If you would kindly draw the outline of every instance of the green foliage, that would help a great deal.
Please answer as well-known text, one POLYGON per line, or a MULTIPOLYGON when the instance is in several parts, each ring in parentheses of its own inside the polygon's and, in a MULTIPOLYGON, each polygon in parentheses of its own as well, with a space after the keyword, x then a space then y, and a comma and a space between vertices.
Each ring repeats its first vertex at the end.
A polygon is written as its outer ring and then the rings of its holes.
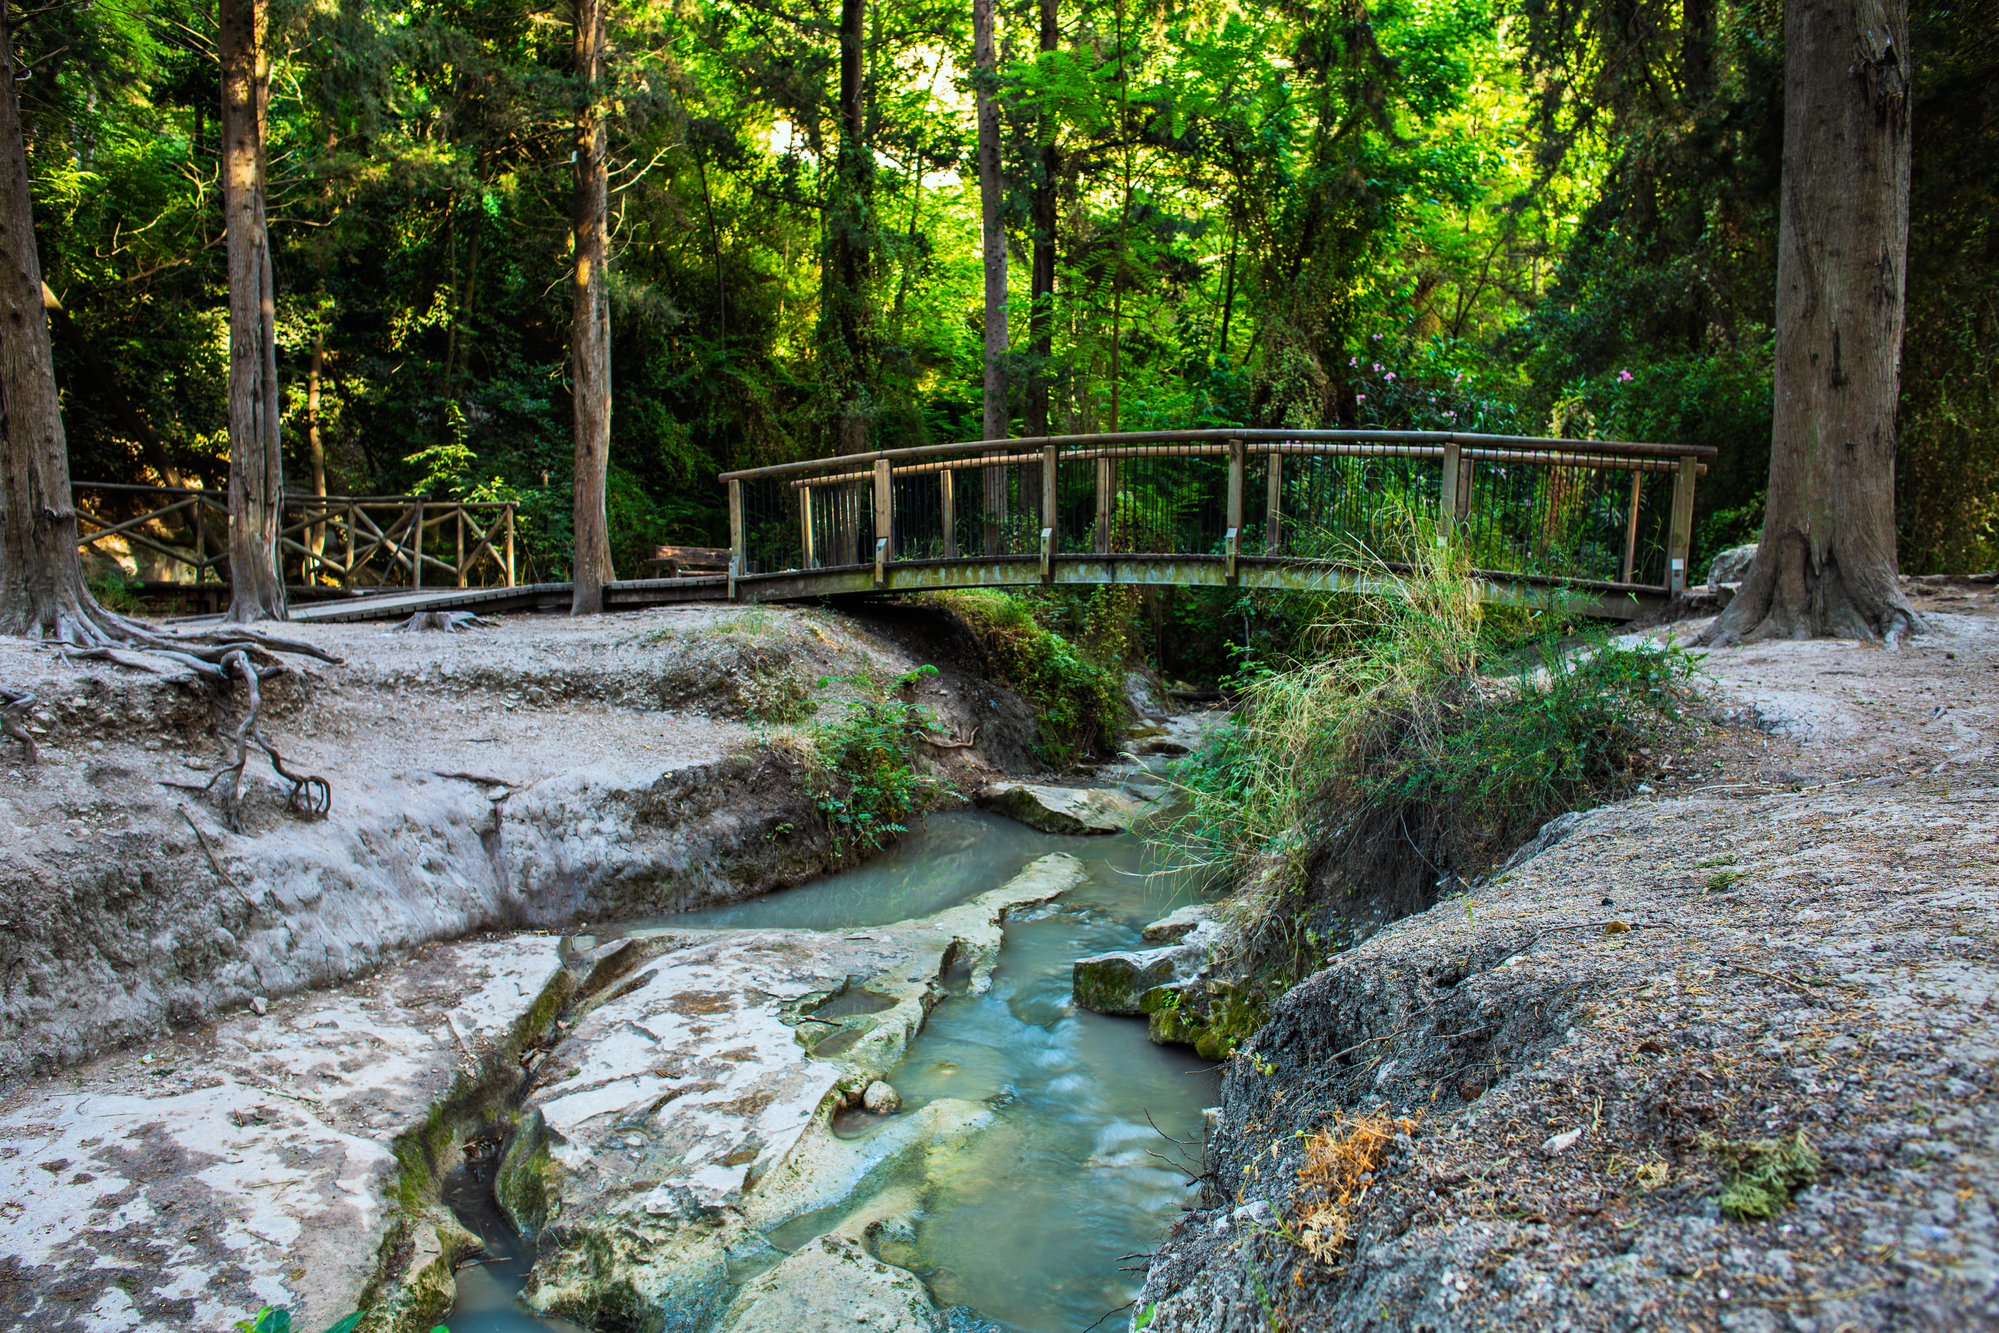
MULTIPOLYGON (((1041 52, 1029 11, 1000 7, 1001 113, 1002 225, 1017 256, 1036 241, 1032 194, 1053 188, 1055 292, 1031 324, 1028 263, 1009 266, 1011 417, 1030 378, 1050 393, 1052 431, 1284 424, 1573 432, 1708 443, 1721 449, 1697 492, 1695 561, 1755 532, 1767 476, 1775 224, 1781 144, 1781 50, 1771 5, 1728 0, 1704 27, 1668 0, 1507 8, 1489 0, 1409 0, 1376 6, 1064 10, 1057 50, 1041 52)), ((619 574, 636 574, 655 543, 721 543, 728 518, 713 472, 825 451, 834 417, 872 448, 972 436, 982 416, 981 233, 970 118, 946 71, 970 67, 967 14, 894 0, 870 7, 861 144, 839 143, 837 49, 826 21, 731 0, 614 9, 608 117, 614 175, 612 545, 619 574)), ((517 565, 524 578, 565 578, 572 544, 568 219, 575 91, 565 16, 500 4, 361 3, 274 9, 270 198, 288 478, 310 479, 315 438, 333 492, 438 494, 518 503, 517 565)), ((49 8, 15 31, 26 145, 73 473, 83 481, 226 480, 226 258, 218 230, 213 11, 186 0, 49 8)), ((1999 0, 1917 0, 1914 170, 1898 516, 1906 566, 1957 570, 1999 563, 1999 249, 1993 242, 1999 130, 1978 94, 1999 71, 1999 0)), ((1223 642, 1270 662, 1294 654, 1283 610, 1230 635, 1240 595, 1216 592, 1158 607, 1160 665, 1209 682, 1234 669, 1223 642)))
POLYGON ((1034 706, 1038 756, 1052 768, 1066 769, 1088 756, 1109 756, 1122 732, 1126 705, 1122 684, 1123 670, 1132 648, 1137 592, 1129 587, 1103 586, 1080 596, 1056 595, 1040 599, 991 589, 941 594, 938 599, 961 617, 982 643, 998 676, 1034 706), (1067 635, 1049 626, 1064 625, 1067 635))
POLYGON ((813 799, 827 818, 837 853, 878 851, 907 830, 907 822, 930 806, 938 794, 938 782, 917 772, 912 763, 916 743, 935 723, 932 713, 909 698, 919 680, 937 674, 935 666, 924 666, 884 684, 870 677, 829 678, 818 683, 821 689, 838 682, 857 690, 862 697, 846 702, 844 717, 816 728, 813 737, 813 799))
POLYGON ((1732 1141, 1704 1133, 1699 1145, 1722 1162, 1727 1172, 1718 1203, 1723 1213, 1739 1221, 1768 1220, 1790 1204, 1795 1194, 1815 1181, 1826 1169, 1821 1156, 1800 1131, 1782 1140, 1732 1141))

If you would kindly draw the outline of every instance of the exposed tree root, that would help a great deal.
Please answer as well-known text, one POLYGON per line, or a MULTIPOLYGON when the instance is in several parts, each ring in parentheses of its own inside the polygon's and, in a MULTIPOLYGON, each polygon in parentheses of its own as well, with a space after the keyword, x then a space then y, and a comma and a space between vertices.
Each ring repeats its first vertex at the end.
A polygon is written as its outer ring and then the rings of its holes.
POLYGON ((20 741, 25 748, 27 764, 38 763, 38 749, 32 737, 23 727, 22 716, 36 704, 36 695, 0 685, 0 733, 20 741))
POLYGON ((213 789, 226 773, 231 779, 225 797, 225 818, 232 831, 241 832, 240 810, 245 771, 252 744, 266 753, 275 772, 290 785, 286 807, 308 818, 324 818, 331 809, 330 785, 323 777, 291 773, 277 750, 262 735, 256 724, 261 707, 260 680, 288 670, 281 662, 260 669, 246 648, 238 645, 223 656, 219 668, 225 679, 232 673, 244 680, 249 706, 234 732, 225 737, 236 748, 233 760, 215 771, 206 784, 164 783, 169 787, 205 793, 213 789))
POLYGON ((1702 646, 1724 647, 1773 639, 1846 638, 1877 642, 1891 649, 1928 628, 1900 590, 1891 566, 1850 570, 1841 566, 1835 551, 1815 557, 1808 543, 1797 539, 1764 540, 1738 592, 1699 641, 1702 646))
POLYGON ((466 629, 491 627, 494 622, 483 619, 473 612, 458 610, 416 612, 392 631, 397 633, 423 631, 459 632, 466 629))

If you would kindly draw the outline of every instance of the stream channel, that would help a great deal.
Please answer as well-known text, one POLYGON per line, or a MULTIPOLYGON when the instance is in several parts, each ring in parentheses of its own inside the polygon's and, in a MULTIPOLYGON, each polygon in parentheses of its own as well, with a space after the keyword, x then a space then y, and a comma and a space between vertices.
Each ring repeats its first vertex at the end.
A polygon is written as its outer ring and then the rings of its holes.
MULTIPOLYGON (((854 871, 729 907, 621 924, 597 938, 671 927, 847 929, 925 917, 1004 884, 1030 860, 1056 850, 1081 858, 1088 877, 1062 898, 1009 919, 992 988, 984 995, 948 994, 887 1080, 902 1094, 906 1114, 941 1096, 992 1102, 1000 1117, 950 1178, 921 1181, 926 1204, 917 1221, 912 1267, 953 1315, 952 1328, 1020 1333, 1078 1333, 1136 1296, 1147 1253, 1193 1196, 1187 1177, 1162 1158, 1193 1162, 1199 1141, 1202 1109, 1218 1099, 1218 1073, 1188 1050, 1151 1045, 1142 1019, 1101 1016, 1072 1004, 1071 965, 1080 956, 1141 945, 1142 926, 1199 897, 1200 876, 1175 865, 1169 843, 1131 833, 1089 838, 1046 835, 994 814, 957 810, 935 815, 888 851, 854 871)), ((450 1333, 568 1333, 574 1325, 530 1316, 515 1300, 531 1261, 487 1197, 451 1200, 498 1261, 460 1270, 450 1333)), ((834 1219, 807 1215, 771 1233, 772 1242, 788 1250, 818 1234, 834 1219)), ((855 1113, 835 1121, 843 1136, 880 1127, 855 1113)))

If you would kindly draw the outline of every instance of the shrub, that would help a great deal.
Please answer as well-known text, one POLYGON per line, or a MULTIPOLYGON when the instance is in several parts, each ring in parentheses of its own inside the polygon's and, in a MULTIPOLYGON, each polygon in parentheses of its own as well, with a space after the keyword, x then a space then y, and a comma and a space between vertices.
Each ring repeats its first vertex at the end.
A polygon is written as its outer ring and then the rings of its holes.
POLYGON ((1055 769, 1071 768, 1084 757, 1112 755, 1122 733, 1126 705, 1122 685, 1123 668, 1130 651, 1130 621, 1138 600, 1134 589, 1107 585, 1082 598, 1064 597, 1039 604, 1019 595, 993 590, 974 590, 941 594, 938 599, 964 621, 985 648, 993 671, 1035 707, 1038 757, 1055 769), (1037 611, 1051 620, 1069 620, 1074 639, 1045 626, 1037 611))
POLYGON ((1327 632, 1346 648, 1287 670, 1249 674, 1238 715, 1184 771, 1199 835, 1262 899, 1249 913, 1303 930, 1278 904, 1300 891, 1314 866, 1355 890, 1385 876, 1370 861, 1385 857, 1422 888, 1402 910, 1424 907, 1438 879, 1469 875, 1559 812, 1599 800, 1629 781, 1640 751, 1687 727, 1695 658, 1681 649, 1622 648, 1599 630, 1561 637, 1561 616, 1524 641, 1517 618, 1488 627, 1461 551, 1440 548, 1417 526, 1394 567, 1376 558, 1374 574, 1400 592, 1368 600, 1327 632), (1513 642, 1497 673, 1486 671, 1496 633, 1513 642))
MULTIPOLYGON (((913 766, 914 746, 934 722, 933 714, 906 697, 919 679, 937 673, 935 666, 924 666, 885 685, 870 677, 837 678, 860 691, 862 697, 847 702, 845 716, 812 732, 813 800, 827 818, 837 852, 879 850, 908 829, 906 821, 922 812, 936 798, 938 782, 917 772, 913 766)), ((818 681, 822 690, 836 678, 818 681)))

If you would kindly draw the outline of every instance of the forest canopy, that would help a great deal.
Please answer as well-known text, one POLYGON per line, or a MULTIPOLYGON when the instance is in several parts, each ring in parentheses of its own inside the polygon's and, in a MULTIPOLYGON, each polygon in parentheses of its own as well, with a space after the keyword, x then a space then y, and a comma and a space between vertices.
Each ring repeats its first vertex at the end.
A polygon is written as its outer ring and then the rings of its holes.
MULTIPOLYGON (((980 437, 985 359, 974 92, 997 102, 1009 274, 1008 419, 1057 432, 1226 425, 1459 428, 1709 443, 1722 451, 1700 491, 1694 562, 1758 532, 1769 454, 1775 232, 1782 145, 1782 7, 1772 0, 1402 0, 1256 6, 1004 0, 995 6, 997 61, 974 70, 971 4, 876 0, 858 5, 858 116, 842 118, 840 9, 774 0, 613 4, 607 77, 597 88, 609 129, 613 416, 608 510, 618 574, 631 577, 652 542, 720 540, 728 525, 715 471, 833 452, 850 420, 872 448, 980 437), (1035 284, 1035 251, 1052 255, 1052 295, 1035 284)), ((569 8, 530 0, 272 0, 268 196, 288 477, 310 490, 316 451, 330 494, 415 493, 519 502, 524 577, 564 578, 570 556, 570 187, 578 105, 569 8)), ((215 10, 194 0, 83 0, 15 15, 24 130, 73 476, 85 481, 227 480, 227 345, 215 10)), ((1999 0, 1915 0, 1912 227, 1896 485, 1901 559, 1924 572, 1999 565, 1999 0)))

